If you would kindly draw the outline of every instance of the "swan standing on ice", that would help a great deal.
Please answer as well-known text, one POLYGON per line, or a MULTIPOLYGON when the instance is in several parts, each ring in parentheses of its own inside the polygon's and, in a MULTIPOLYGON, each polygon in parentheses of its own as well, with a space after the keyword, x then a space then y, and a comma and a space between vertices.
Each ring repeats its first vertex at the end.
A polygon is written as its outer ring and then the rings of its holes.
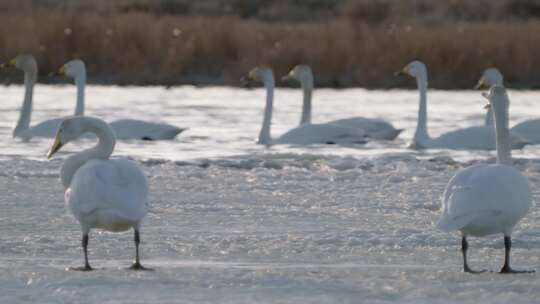
POLYGON ((82 229, 82 244, 84 252, 85 263, 83 267, 76 269, 85 271, 92 270, 88 260, 88 253, 87 249, 90 229, 95 228, 113 232, 120 232, 134 228, 134 239, 136 247, 135 262, 130 269, 141 270, 147 269, 140 264, 139 254, 140 232, 139 232, 141 221, 147 212, 147 196, 148 188, 147 181, 141 169, 133 162, 123 159, 108 159, 114 150, 115 142, 115 136, 108 124, 98 118, 79 116, 75 116, 66 119, 62 122, 47 157, 51 158, 62 146, 76 139, 86 132, 94 133, 99 138, 96 146, 73 155, 67 158, 62 165, 60 175, 62 183, 65 189, 65 200, 82 229))
MULTIPOLYGON (((510 132, 517 135, 521 137, 525 140, 531 143, 536 144, 540 144, 540 119, 533 119, 521 122, 517 124, 510 129, 510 132)), ((490 87, 494 85, 498 85, 503 86, 503 77, 499 70, 495 68, 489 68, 484 71, 482 76, 479 80, 475 88, 481 88, 485 86, 490 87)), ((486 116, 486 125, 492 124, 492 121, 488 120, 486 116)))
MULTIPOLYGON (((353 117, 351 118, 341 119, 328 122, 328 124, 334 124, 347 127, 361 129, 367 137, 376 139, 389 140, 395 139, 404 129, 396 129, 389 123, 381 119, 358 117, 353 117)), ((294 79, 300 82, 303 92, 303 103, 301 120, 300 124, 311 123, 311 102, 314 85, 313 74, 311 68, 307 65, 297 65, 290 71, 288 75, 284 76, 282 80, 294 79)))
POLYGON ((364 143, 366 142, 364 133, 361 130, 329 124, 303 124, 296 128, 290 130, 278 138, 273 140, 270 133, 273 108, 273 95, 275 83, 273 73, 270 68, 258 67, 250 71, 248 75, 248 79, 262 82, 266 89, 266 106, 265 106, 263 123, 257 143, 266 145, 275 144, 296 144, 300 145, 313 144, 343 144, 364 143))
MULTIPOLYGON (((131 119, 121 119, 110 123, 111 127, 114 131, 117 139, 122 139, 163 140, 173 139, 180 133, 185 130, 168 124, 148 122, 131 119)), ((68 62, 58 70, 57 75, 66 75, 73 78, 77 87, 77 100, 84 100, 84 91, 86 84, 86 70, 84 61, 77 59, 68 62)))
MULTIPOLYGON (((2 65, 2 67, 16 67, 24 72, 24 82, 25 90, 23 103, 17 123, 13 131, 13 137, 21 138, 22 140, 27 141, 34 137, 40 137, 51 138, 55 136, 58 127, 64 118, 49 119, 34 126, 30 127, 33 98, 33 93, 34 85, 37 80, 38 73, 38 69, 36 61, 32 55, 26 54, 22 54, 2 65)), ((84 109, 84 105, 78 99, 75 115, 83 115, 84 109)))
MULTIPOLYGON (((420 96, 419 101, 419 108, 417 126, 413 139, 410 145, 411 148, 421 149, 428 148, 462 149, 479 150, 495 150, 495 133, 492 127, 480 126, 475 126, 456 130, 443 134, 436 138, 431 138, 428 133, 427 128, 427 97, 428 79, 426 66, 421 61, 413 61, 403 68, 398 74, 404 74, 416 78, 418 88, 420 96)), ((515 135, 510 135, 511 147, 514 149, 522 149, 528 142, 515 135)))
POLYGON ((508 113, 509 99, 503 86, 493 86, 487 97, 492 108, 495 122, 497 146, 497 160, 496 164, 487 165, 483 164, 471 166, 460 171, 450 180, 445 189, 443 201, 443 213, 437 225, 440 230, 447 232, 458 230, 462 232, 462 242, 463 266, 465 272, 478 273, 470 268, 467 263, 467 253, 468 247, 467 236, 483 236, 500 233, 504 234, 505 254, 505 261, 500 273, 535 272, 533 271, 514 271, 510 266, 511 234, 514 227, 528 212, 531 205, 531 195, 527 178, 514 168, 512 164, 508 125, 508 113))

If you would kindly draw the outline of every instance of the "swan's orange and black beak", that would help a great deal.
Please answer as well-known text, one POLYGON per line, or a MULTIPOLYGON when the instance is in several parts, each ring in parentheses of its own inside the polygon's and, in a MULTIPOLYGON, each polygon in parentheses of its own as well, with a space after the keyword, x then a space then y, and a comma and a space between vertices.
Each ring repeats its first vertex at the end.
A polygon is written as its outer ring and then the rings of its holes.
POLYGON ((66 75, 65 71, 65 67, 63 66, 61 67, 55 72, 50 73, 49 75, 50 77, 55 76, 64 76, 66 75))
POLYGON ((251 70, 248 74, 247 76, 244 76, 240 78, 240 82, 243 87, 247 87, 250 88, 255 84, 256 78, 256 74, 254 70, 251 70))
POLYGON ((399 76, 407 76, 409 75, 408 71, 409 73, 409 67, 407 66, 406 65, 403 69, 394 73, 394 76, 398 77, 399 76))
POLYGON ((59 136, 57 135, 54 140, 54 142, 52 146, 47 154, 47 158, 50 159, 56 152, 60 150, 60 149, 63 145, 63 143, 61 141, 59 136))
POLYGON ((4 68, 8 68, 15 67, 16 65, 16 59, 13 59, 5 63, 0 64, 0 68, 2 69, 4 68))
POLYGON ((475 90, 485 88, 483 87, 487 87, 484 76, 482 76, 478 81, 474 88, 475 90))

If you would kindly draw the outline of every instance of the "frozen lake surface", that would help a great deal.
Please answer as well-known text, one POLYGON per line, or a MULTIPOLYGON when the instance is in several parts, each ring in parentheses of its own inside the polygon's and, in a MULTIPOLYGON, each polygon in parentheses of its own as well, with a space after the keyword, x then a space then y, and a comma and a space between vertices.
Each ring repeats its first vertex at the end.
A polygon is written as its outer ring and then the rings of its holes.
MULTIPOLYGON (((440 197, 449 178, 460 168, 479 162, 493 162, 494 153, 444 150, 415 151, 404 148, 414 132, 418 104, 416 91, 317 90, 314 99, 314 122, 320 122, 356 115, 386 118, 405 131, 396 142, 373 142, 363 146, 260 147, 253 142, 261 126, 264 90, 180 87, 168 90, 161 88, 87 86, 86 113, 108 119, 133 118, 166 122, 190 129, 173 141, 152 142, 118 141, 115 156, 127 156, 140 162, 149 179, 151 211, 142 226, 142 263, 155 269, 152 273, 127 271, 135 252, 131 232, 119 234, 93 232, 90 237, 90 263, 99 270, 89 273, 66 271, 66 267, 81 265, 80 228, 63 205, 63 190, 57 176, 62 159, 70 152, 92 144, 91 139, 68 145, 58 158, 49 161, 44 158, 52 139, 36 139, 26 144, 11 139, 11 129, 17 117, 22 97, 21 86, 0 87, 0 136, 3 140, 0 152, 0 303, 383 303, 536 303, 540 297, 540 279, 538 274, 502 275, 491 273, 472 275, 461 273, 460 235, 439 233, 433 226, 440 213, 440 197)), ((429 94, 429 128, 432 136, 458 127, 482 124, 484 100, 477 91, 454 92, 434 91, 429 94)), ((540 212, 535 206, 514 232, 513 262, 516 268, 533 268, 540 272, 540 212)), ((71 86, 36 86, 32 122, 72 114, 75 103, 75 89, 71 86)), ((277 89, 272 134, 280 135, 300 121, 300 90, 277 89)), ((476 269, 487 268, 496 271, 502 266, 504 249, 501 235, 481 239, 471 238, 470 263, 476 269)), ((529 177, 535 201, 540 197, 540 146, 529 146, 513 153, 517 167, 529 177)), ((540 117, 540 92, 511 91, 511 124, 530 118, 540 117)))

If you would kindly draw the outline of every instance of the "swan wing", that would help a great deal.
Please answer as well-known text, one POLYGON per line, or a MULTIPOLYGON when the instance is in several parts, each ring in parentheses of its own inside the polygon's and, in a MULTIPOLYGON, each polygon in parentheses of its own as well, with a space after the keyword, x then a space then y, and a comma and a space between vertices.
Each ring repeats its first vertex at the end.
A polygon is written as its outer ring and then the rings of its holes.
POLYGON ((451 179, 446 188, 443 197, 443 213, 436 227, 443 231, 459 230, 474 223, 479 226, 494 222, 491 220, 498 217, 501 227, 500 233, 505 226, 512 226, 526 214, 531 204, 530 192, 527 179, 520 174, 516 169, 510 166, 497 164, 495 165, 477 165, 469 167, 460 171, 451 179))
POLYGON ((383 120, 384 119, 373 118, 355 117, 350 118, 341 119, 328 122, 328 123, 351 128, 355 128, 363 130, 365 132, 366 136, 377 139, 387 139, 391 140, 398 136, 402 129, 397 129, 393 127, 390 123, 383 120))
POLYGON ((34 137, 54 138, 59 126, 64 119, 65 118, 55 118, 57 119, 52 119, 41 122, 18 134, 15 136, 28 140, 34 137))
POLYGON ((134 221, 138 221, 142 219, 146 213, 147 209, 146 203, 148 188, 146 179, 141 169, 132 162, 127 160, 91 160, 79 168, 76 173, 66 194, 66 198, 75 216, 80 219, 84 215, 90 214, 97 210, 107 210, 114 213, 118 216, 124 218, 134 221))
MULTIPOLYGON (((475 126, 471 127, 456 130, 443 134, 437 138, 433 139, 432 146, 440 148, 453 149, 482 150, 495 150, 496 148, 495 129, 491 126, 475 126)), ((512 149, 520 149, 529 143, 521 137, 513 133, 510 133, 510 140, 512 145, 512 149)))
POLYGON ((172 139, 185 130, 175 126, 163 123, 158 123, 129 119, 122 119, 110 123, 111 127, 114 131, 117 139, 134 139, 157 140, 163 140, 172 139))
POLYGON ((290 130, 281 136, 277 141, 278 143, 287 144, 344 144, 365 143, 366 141, 364 132, 362 130, 340 126, 328 123, 326 124, 305 124, 290 130))
POLYGON ((479 126, 470 127, 456 130, 443 134, 437 138, 433 139, 433 145, 436 147, 450 149, 460 149, 483 150, 494 150, 496 145, 495 140, 495 133, 493 127, 479 126))
POLYGON ((533 120, 529 120, 519 123, 511 128, 511 132, 518 135, 528 142, 538 144, 536 143, 540 143, 540 119, 533 120))

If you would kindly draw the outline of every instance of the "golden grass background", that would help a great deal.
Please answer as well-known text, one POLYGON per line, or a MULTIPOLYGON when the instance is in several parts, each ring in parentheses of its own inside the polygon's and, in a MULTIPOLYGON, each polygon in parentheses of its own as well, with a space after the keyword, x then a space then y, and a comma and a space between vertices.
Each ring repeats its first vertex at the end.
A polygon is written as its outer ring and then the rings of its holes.
MULTIPOLYGON (((272 66, 279 77, 295 64, 304 63, 312 65, 318 86, 385 88, 414 85, 411 81, 395 78, 392 73, 415 58, 428 64, 431 86, 439 88, 472 88, 484 67, 497 66, 513 87, 540 87, 540 1, 462 1, 335 0, 275 1, 202 0, 198 1, 141 1, 131 0, 109 1, 16 1, 0 0, 0 60, 7 60, 19 53, 33 53, 38 60, 41 76, 49 73, 71 58, 82 58, 87 64, 90 82, 124 84, 215 84, 238 85, 240 77, 256 64, 272 66), (246 3, 257 6, 250 11, 246 3)), ((21 80, 14 72, 8 74, 9 81, 21 80)))

